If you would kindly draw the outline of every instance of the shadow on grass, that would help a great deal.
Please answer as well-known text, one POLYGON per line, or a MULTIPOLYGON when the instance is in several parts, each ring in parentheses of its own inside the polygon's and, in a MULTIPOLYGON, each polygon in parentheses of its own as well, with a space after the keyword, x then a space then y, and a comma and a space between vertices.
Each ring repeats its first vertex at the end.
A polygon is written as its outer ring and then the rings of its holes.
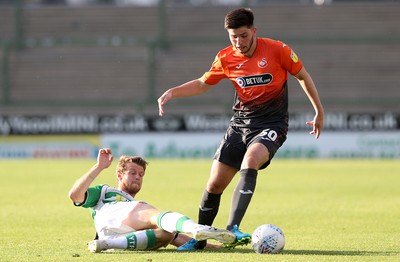
MULTIPOLYGON (((284 250, 282 253, 283 255, 288 254, 286 255, 316 256, 314 255, 327 256, 395 256, 400 254, 400 252, 395 252, 373 251, 361 251, 363 250, 355 251, 350 251, 328 250, 284 250)), ((210 249, 194 251, 178 251, 175 249, 162 249, 155 251, 119 251, 115 250, 106 252, 102 252, 101 254, 116 254, 139 253, 181 253, 185 254, 192 253, 239 253, 243 254, 248 253, 254 253, 253 249, 249 248, 244 248, 228 249, 222 248, 220 249, 210 249)))
POLYGON ((333 256, 392 256, 400 254, 398 253, 400 252, 395 252, 373 251, 366 251, 360 250, 356 251, 328 250, 285 250, 284 249, 283 254, 296 255, 312 255, 333 256))
POLYGON ((99 253, 97 254, 120 254, 135 253, 139 253, 143 254, 148 253, 180 253, 184 254, 193 253, 254 253, 253 249, 240 248, 234 249, 221 248, 215 249, 210 249, 191 251, 177 251, 176 249, 166 248, 167 249, 151 250, 146 251, 130 250, 111 250, 99 253))

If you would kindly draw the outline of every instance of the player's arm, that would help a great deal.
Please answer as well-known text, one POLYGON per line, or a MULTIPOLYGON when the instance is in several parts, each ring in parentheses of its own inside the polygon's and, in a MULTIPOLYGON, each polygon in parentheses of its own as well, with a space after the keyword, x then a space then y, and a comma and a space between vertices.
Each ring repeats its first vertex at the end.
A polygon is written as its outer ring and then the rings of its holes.
POLYGON ((97 163, 93 166, 81 177, 76 181, 72 187, 69 192, 69 198, 75 203, 83 203, 85 200, 85 196, 88 189, 92 182, 102 171, 110 166, 113 160, 113 157, 111 153, 111 150, 107 148, 104 148, 99 150, 97 159, 97 163))
POLYGON ((301 86, 308 97, 315 111, 315 116, 313 120, 305 123, 309 125, 314 129, 309 133, 315 135, 315 139, 319 137, 324 124, 324 110, 321 102, 315 85, 311 77, 307 71, 303 66, 301 70, 295 75, 301 86))
POLYGON ((205 83, 200 79, 196 79, 191 81, 190 81, 183 84, 182 85, 171 88, 166 91, 158 98, 159 113, 160 117, 164 115, 164 106, 169 100, 177 98, 195 96, 199 95, 209 90, 212 86, 205 83))

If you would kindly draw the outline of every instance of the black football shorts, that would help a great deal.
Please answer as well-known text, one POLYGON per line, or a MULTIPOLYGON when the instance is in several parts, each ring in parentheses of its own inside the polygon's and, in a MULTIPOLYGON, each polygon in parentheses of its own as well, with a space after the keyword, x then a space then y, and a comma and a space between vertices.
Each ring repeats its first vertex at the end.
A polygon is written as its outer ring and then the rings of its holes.
POLYGON ((247 149, 251 145, 255 143, 260 143, 266 146, 270 154, 270 158, 264 163, 260 169, 264 169, 269 165, 271 160, 274 156, 278 149, 282 146, 286 139, 287 131, 287 127, 280 127, 275 125, 264 129, 245 128, 233 126, 229 126, 213 158, 240 171, 241 164, 247 149))

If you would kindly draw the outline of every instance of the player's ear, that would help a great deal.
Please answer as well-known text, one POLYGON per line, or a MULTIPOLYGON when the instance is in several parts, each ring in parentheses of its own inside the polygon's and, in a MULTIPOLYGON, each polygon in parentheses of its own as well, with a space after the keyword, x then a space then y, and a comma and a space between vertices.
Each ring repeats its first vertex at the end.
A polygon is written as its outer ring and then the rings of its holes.
POLYGON ((116 174, 117 182, 121 181, 123 176, 123 173, 117 171, 116 174))

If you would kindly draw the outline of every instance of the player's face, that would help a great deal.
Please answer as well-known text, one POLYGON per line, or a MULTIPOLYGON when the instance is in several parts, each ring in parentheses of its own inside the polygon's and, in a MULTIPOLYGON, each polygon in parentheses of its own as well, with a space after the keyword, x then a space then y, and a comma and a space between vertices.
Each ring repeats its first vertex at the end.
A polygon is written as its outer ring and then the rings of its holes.
POLYGON ((126 165, 126 169, 123 173, 118 175, 119 183, 119 188, 124 191, 132 195, 134 195, 140 191, 142 185, 143 179, 145 173, 143 167, 140 166, 135 163, 127 163, 126 165))
POLYGON ((242 54, 247 56, 251 56, 253 53, 255 49, 256 45, 256 28, 254 27, 249 28, 245 26, 244 26, 237 29, 227 29, 232 46, 242 54))

